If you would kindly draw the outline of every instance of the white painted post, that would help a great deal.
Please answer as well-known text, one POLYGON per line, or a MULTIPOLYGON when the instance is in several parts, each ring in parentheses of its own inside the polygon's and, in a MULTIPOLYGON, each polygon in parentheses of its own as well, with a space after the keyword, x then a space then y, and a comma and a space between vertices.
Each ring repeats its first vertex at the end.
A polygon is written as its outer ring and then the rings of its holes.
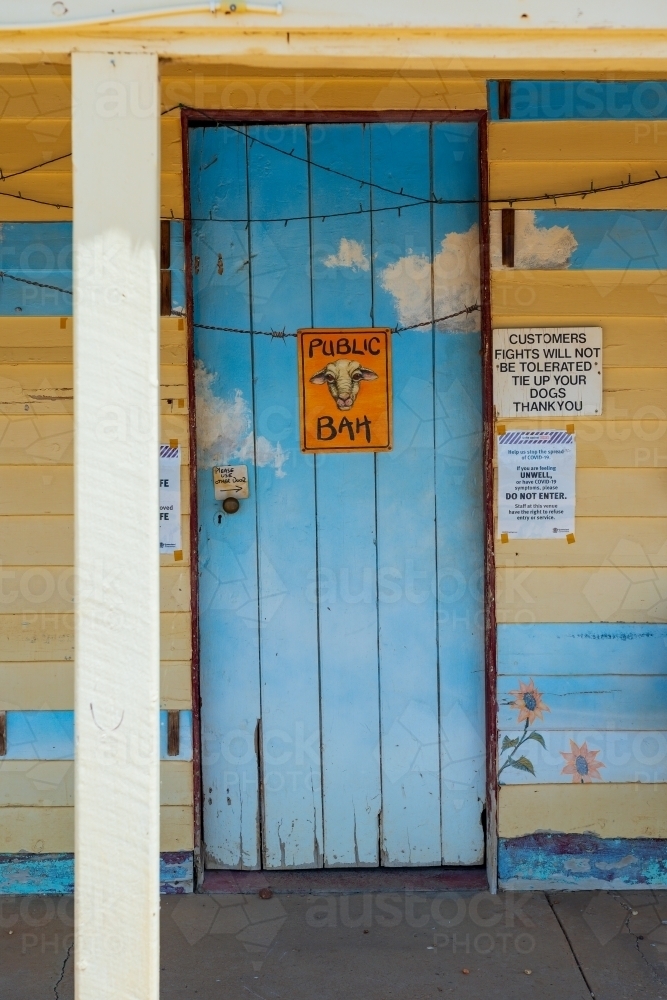
POLYGON ((159 141, 158 64, 156 54, 77 52, 72 56, 74 220, 75 551, 77 574, 75 639, 76 785, 75 806, 76 1000, 158 1000, 159 968, 159 555, 158 527, 159 363, 159 141))

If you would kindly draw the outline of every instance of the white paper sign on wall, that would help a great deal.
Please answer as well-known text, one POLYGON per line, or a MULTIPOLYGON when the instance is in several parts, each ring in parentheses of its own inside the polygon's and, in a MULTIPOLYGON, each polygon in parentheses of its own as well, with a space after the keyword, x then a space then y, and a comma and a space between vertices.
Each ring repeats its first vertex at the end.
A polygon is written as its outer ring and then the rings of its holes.
POLYGON ((575 436, 562 430, 510 430, 498 437, 498 535, 505 541, 517 538, 559 538, 575 535, 575 471, 576 467, 575 436))
POLYGON ((595 416, 602 414, 602 329, 598 327, 498 329, 493 331, 494 386, 494 402, 497 418, 556 417, 595 416))
POLYGON ((159 503, 160 503, 159 522, 160 553, 182 552, 181 531, 180 457, 180 447, 174 447, 165 444, 160 446, 159 472, 160 478, 159 503))

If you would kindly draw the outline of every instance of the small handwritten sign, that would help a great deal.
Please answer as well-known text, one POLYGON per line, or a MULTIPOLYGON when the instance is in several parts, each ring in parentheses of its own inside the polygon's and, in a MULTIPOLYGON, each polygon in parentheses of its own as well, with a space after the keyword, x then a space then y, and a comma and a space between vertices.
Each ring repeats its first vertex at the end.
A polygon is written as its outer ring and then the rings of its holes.
POLYGON ((298 330, 298 348, 301 436, 301 447, 303 452, 377 452, 391 449, 391 332, 385 328, 325 328, 298 330))
POLYGON ((214 467, 213 471, 214 491, 215 500, 222 500, 231 496, 240 499, 247 499, 249 495, 248 477, 247 466, 241 465, 239 466, 230 466, 214 467))

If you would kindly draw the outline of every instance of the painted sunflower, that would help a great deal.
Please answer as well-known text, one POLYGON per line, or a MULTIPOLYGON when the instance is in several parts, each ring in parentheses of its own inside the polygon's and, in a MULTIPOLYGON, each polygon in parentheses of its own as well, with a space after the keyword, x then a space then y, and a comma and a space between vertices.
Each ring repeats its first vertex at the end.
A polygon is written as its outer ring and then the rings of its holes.
POLYGON ((570 752, 559 751, 567 762, 560 773, 572 775, 572 783, 590 783, 594 780, 603 780, 598 772, 601 767, 605 767, 605 763, 595 760, 600 750, 589 750, 585 741, 580 747, 574 741, 570 740, 570 752))
POLYGON ((550 711, 549 707, 542 701, 542 694, 536 688, 532 679, 530 679, 529 684, 524 684, 521 680, 519 690, 510 691, 509 694, 515 696, 515 700, 511 703, 510 707, 518 711, 518 723, 527 720, 529 725, 533 724, 536 718, 543 719, 543 713, 550 711))

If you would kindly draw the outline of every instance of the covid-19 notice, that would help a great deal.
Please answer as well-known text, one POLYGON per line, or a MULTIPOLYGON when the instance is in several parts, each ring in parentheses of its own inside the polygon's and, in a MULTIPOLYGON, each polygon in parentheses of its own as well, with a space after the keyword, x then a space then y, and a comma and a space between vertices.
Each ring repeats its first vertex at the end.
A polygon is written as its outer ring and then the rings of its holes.
POLYGON ((575 536, 575 471, 576 467, 575 436, 562 430, 510 430, 498 437, 498 535, 505 540, 520 538, 553 538, 575 536))

